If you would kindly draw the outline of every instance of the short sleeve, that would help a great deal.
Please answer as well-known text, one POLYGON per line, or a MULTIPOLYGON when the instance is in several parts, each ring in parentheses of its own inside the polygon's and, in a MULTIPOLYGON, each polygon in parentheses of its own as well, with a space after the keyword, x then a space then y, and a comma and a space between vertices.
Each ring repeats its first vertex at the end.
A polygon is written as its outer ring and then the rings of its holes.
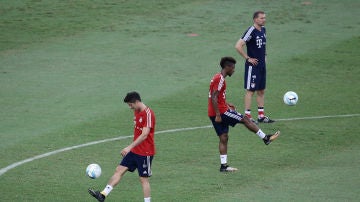
POLYGON ((155 122, 155 117, 151 110, 148 107, 145 111, 146 113, 144 115, 142 127, 153 128, 154 128, 155 122))
POLYGON ((252 26, 248 28, 241 38, 242 39, 247 42, 251 40, 252 36, 252 33, 255 28, 256 27, 252 26))

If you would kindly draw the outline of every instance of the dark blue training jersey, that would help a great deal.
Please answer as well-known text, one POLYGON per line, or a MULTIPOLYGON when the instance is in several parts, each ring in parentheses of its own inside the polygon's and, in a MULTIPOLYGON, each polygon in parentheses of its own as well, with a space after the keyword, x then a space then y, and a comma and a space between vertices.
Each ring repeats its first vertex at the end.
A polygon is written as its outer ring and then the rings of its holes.
POLYGON ((246 42, 247 49, 247 53, 249 57, 258 59, 258 66, 265 66, 266 43, 266 31, 265 27, 261 27, 261 31, 257 30, 254 26, 250 26, 252 27, 249 27, 241 38, 242 39, 246 42))

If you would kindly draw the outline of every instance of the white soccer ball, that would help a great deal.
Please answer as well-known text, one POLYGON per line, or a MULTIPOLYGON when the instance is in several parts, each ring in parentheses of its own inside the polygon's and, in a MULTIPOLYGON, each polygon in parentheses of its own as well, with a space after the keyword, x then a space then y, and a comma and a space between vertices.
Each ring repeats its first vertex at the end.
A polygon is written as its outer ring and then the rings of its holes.
POLYGON ((285 93, 283 99, 284 103, 287 105, 291 106, 296 105, 296 104, 298 101, 298 96, 295 92, 291 91, 289 91, 285 93))
POLYGON ((86 172, 87 176, 93 179, 95 179, 99 177, 100 177, 101 173, 101 167, 97 164, 89 164, 86 169, 86 172))

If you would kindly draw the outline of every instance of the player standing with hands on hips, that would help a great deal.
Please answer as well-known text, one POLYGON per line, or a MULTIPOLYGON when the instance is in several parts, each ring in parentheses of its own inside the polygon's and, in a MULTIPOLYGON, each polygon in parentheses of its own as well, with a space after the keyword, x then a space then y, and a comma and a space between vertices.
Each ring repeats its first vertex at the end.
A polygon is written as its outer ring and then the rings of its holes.
POLYGON ((134 110, 134 141, 120 152, 123 157, 121 163, 117 167, 115 172, 108 182, 104 190, 100 192, 89 189, 89 194, 96 198, 99 202, 103 202, 108 195, 112 190, 120 181, 123 175, 128 171, 134 172, 137 168, 144 195, 144 202, 150 202, 150 187, 149 178, 152 174, 151 167, 153 157, 155 153, 154 135, 155 129, 155 117, 154 112, 141 101, 140 95, 136 92, 129 92, 124 99, 124 102, 129 105, 130 109, 134 110))
POLYGON ((244 116, 236 111, 234 105, 226 102, 226 83, 225 79, 227 76, 231 77, 234 72, 235 68, 236 60, 231 57, 222 57, 220 63, 221 71, 213 76, 210 83, 208 99, 208 115, 219 138, 219 149, 221 166, 220 167, 220 172, 232 172, 237 170, 237 168, 230 167, 227 163, 227 151, 229 126, 234 127, 236 124, 241 123, 245 125, 247 129, 255 133, 263 140, 266 145, 270 144, 273 141, 280 135, 280 131, 278 131, 273 135, 267 135, 254 123, 246 116, 244 116))
POLYGON ((257 121, 261 123, 270 123, 275 122, 265 115, 264 108, 264 102, 266 82, 266 30, 264 26, 266 21, 266 16, 264 11, 256 11, 253 16, 254 25, 248 28, 244 34, 237 42, 235 46, 236 49, 240 54, 246 60, 245 64, 244 85, 246 92, 244 100, 245 102, 245 115, 255 122, 251 115, 251 106, 252 98, 255 92, 257 93, 258 117, 257 121), (242 49, 245 44, 247 48, 247 53, 242 49))

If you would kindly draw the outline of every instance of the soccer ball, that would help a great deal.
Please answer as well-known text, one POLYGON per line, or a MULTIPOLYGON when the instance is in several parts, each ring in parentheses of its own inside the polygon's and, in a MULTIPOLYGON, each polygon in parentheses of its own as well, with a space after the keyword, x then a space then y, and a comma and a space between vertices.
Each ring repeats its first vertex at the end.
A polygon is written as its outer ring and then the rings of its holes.
POLYGON ((86 169, 86 172, 87 176, 93 179, 95 179, 99 177, 100 177, 101 173, 101 167, 97 164, 89 164, 86 169))
POLYGON ((298 100, 298 96, 295 92, 291 91, 289 91, 285 93, 283 99, 284 103, 287 105, 291 106, 296 105, 296 104, 298 100))

